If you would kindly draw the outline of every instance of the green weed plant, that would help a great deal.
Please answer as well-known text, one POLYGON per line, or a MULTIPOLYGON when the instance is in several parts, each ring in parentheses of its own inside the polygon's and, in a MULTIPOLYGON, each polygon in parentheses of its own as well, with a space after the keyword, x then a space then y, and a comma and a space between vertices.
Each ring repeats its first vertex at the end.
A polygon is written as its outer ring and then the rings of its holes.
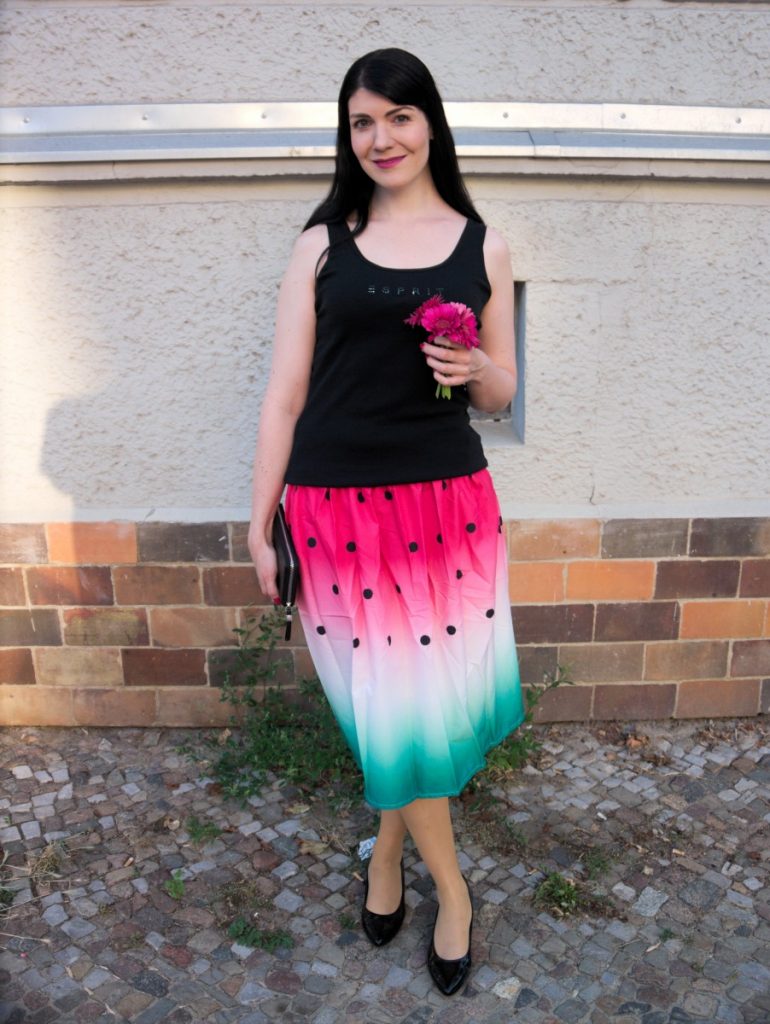
POLYGON ((292 937, 285 929, 260 929, 246 921, 243 917, 239 917, 228 927, 228 936, 241 945, 253 948, 260 948, 270 953, 280 948, 291 948, 295 944, 292 937))
POLYGON ((214 822, 203 822, 195 816, 191 816, 185 823, 185 828, 193 845, 202 845, 215 839, 222 834, 222 829, 217 826, 214 822))
POLYGON ((245 802, 250 796, 258 795, 272 773, 306 791, 318 791, 330 787, 337 794, 360 799, 363 791, 360 773, 318 679, 303 679, 296 688, 283 687, 279 679, 280 664, 275 659, 276 644, 284 623, 283 614, 271 610, 248 620, 245 628, 235 630, 240 643, 235 670, 225 673, 221 698, 233 707, 232 732, 210 742, 213 750, 212 773, 225 794, 245 802))
POLYGON ((181 901, 185 893, 185 882, 182 873, 180 869, 177 869, 172 873, 172 877, 164 882, 164 888, 168 895, 175 900, 181 901))

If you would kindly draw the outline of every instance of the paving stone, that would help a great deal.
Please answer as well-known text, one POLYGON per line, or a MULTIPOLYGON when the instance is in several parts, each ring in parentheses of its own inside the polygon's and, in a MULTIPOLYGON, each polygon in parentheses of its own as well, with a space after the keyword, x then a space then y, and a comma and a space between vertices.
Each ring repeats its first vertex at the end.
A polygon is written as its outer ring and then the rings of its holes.
POLYGON ((474 969, 464 998, 446 1004, 425 971, 425 945, 435 910, 435 887, 412 847, 406 849, 408 919, 397 938, 382 951, 368 945, 360 926, 360 863, 352 853, 372 833, 369 811, 351 811, 350 854, 329 846, 317 856, 300 853, 300 840, 323 835, 292 809, 303 798, 298 788, 275 780, 248 802, 261 818, 223 798, 177 751, 174 730, 47 731, 25 748, 26 765, 18 765, 19 730, 0 733, 0 842, 25 857, 58 836, 77 845, 77 858, 34 900, 27 885, 13 886, 25 904, 22 941, 11 938, 0 958, 0 987, 9 992, 0 1014, 23 1013, 25 1024, 131 1021, 135 1024, 254 1024, 307 1021, 379 1024, 562 1024, 764 1024, 770 1012, 770 882, 763 832, 770 821, 770 741, 762 721, 740 720, 741 728, 719 721, 728 740, 699 741, 699 722, 667 722, 646 726, 661 764, 580 724, 542 727, 553 764, 526 764, 514 782, 494 791, 506 819, 526 832, 530 845, 519 850, 489 848, 469 835, 460 843, 459 860, 475 896, 474 969), (531 903, 548 870, 587 876, 583 845, 614 854, 610 869, 592 882, 611 899, 607 915, 589 912, 563 918, 531 903), (295 945, 269 951, 235 943, 225 932, 229 920, 254 913, 254 926, 288 931, 295 945), (226 829, 216 841, 193 848, 185 831, 162 827, 165 817, 182 821, 192 814, 226 829), (227 906, 222 892, 243 882, 257 902, 227 906), (163 886, 177 867, 185 878, 185 897, 174 901, 163 886), (127 848, 137 860, 126 866, 127 848), (663 927, 674 936, 660 941, 663 927))

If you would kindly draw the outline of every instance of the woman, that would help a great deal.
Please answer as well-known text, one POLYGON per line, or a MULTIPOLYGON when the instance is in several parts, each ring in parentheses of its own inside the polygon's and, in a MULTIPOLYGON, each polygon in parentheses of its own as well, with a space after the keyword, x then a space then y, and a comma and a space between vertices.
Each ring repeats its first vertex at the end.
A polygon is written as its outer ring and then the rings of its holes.
POLYGON ((500 235, 485 227, 465 188, 439 94, 426 65, 402 49, 384 49, 367 54, 351 65, 340 90, 336 165, 331 191, 310 218, 295 245, 279 294, 273 362, 257 439, 249 546, 264 594, 277 599, 271 522, 286 482, 286 512, 302 565, 298 606, 315 669, 364 776, 366 799, 381 810, 379 831, 366 875, 362 923, 369 940, 380 946, 394 937, 404 918, 403 840, 408 829, 436 885, 438 906, 427 962, 438 989, 450 996, 468 977, 473 912, 469 887, 459 869, 448 802, 485 763, 485 754, 525 718, 507 592, 507 570, 502 521, 479 437, 468 422, 467 405, 491 412, 505 407, 516 391, 512 281, 508 249, 500 235), (435 295, 471 307, 479 321, 479 347, 428 342, 425 332, 404 322, 425 300, 435 295), (440 385, 451 388, 450 400, 436 395, 440 385))

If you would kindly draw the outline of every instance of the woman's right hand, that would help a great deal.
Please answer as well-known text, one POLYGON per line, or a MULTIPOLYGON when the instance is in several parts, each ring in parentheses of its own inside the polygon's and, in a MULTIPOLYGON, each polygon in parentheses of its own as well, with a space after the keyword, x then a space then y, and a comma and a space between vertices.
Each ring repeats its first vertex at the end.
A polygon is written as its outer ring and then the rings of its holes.
POLYGON ((274 603, 280 602, 277 586, 277 563, 275 550, 272 545, 268 544, 263 536, 253 535, 250 529, 247 543, 251 557, 255 567, 260 588, 265 596, 274 603))

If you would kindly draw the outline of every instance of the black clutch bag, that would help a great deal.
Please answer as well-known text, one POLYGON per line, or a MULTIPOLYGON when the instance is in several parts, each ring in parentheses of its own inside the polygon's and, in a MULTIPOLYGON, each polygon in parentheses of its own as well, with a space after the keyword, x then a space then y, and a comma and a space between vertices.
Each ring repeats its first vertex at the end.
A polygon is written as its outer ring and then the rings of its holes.
POLYGON ((285 640, 290 640, 292 621, 292 607, 295 601, 299 577, 299 564, 297 554, 285 516, 283 505, 279 504, 273 521, 272 540, 276 552, 277 566, 277 576, 276 581, 281 603, 284 607, 286 617, 285 640))

